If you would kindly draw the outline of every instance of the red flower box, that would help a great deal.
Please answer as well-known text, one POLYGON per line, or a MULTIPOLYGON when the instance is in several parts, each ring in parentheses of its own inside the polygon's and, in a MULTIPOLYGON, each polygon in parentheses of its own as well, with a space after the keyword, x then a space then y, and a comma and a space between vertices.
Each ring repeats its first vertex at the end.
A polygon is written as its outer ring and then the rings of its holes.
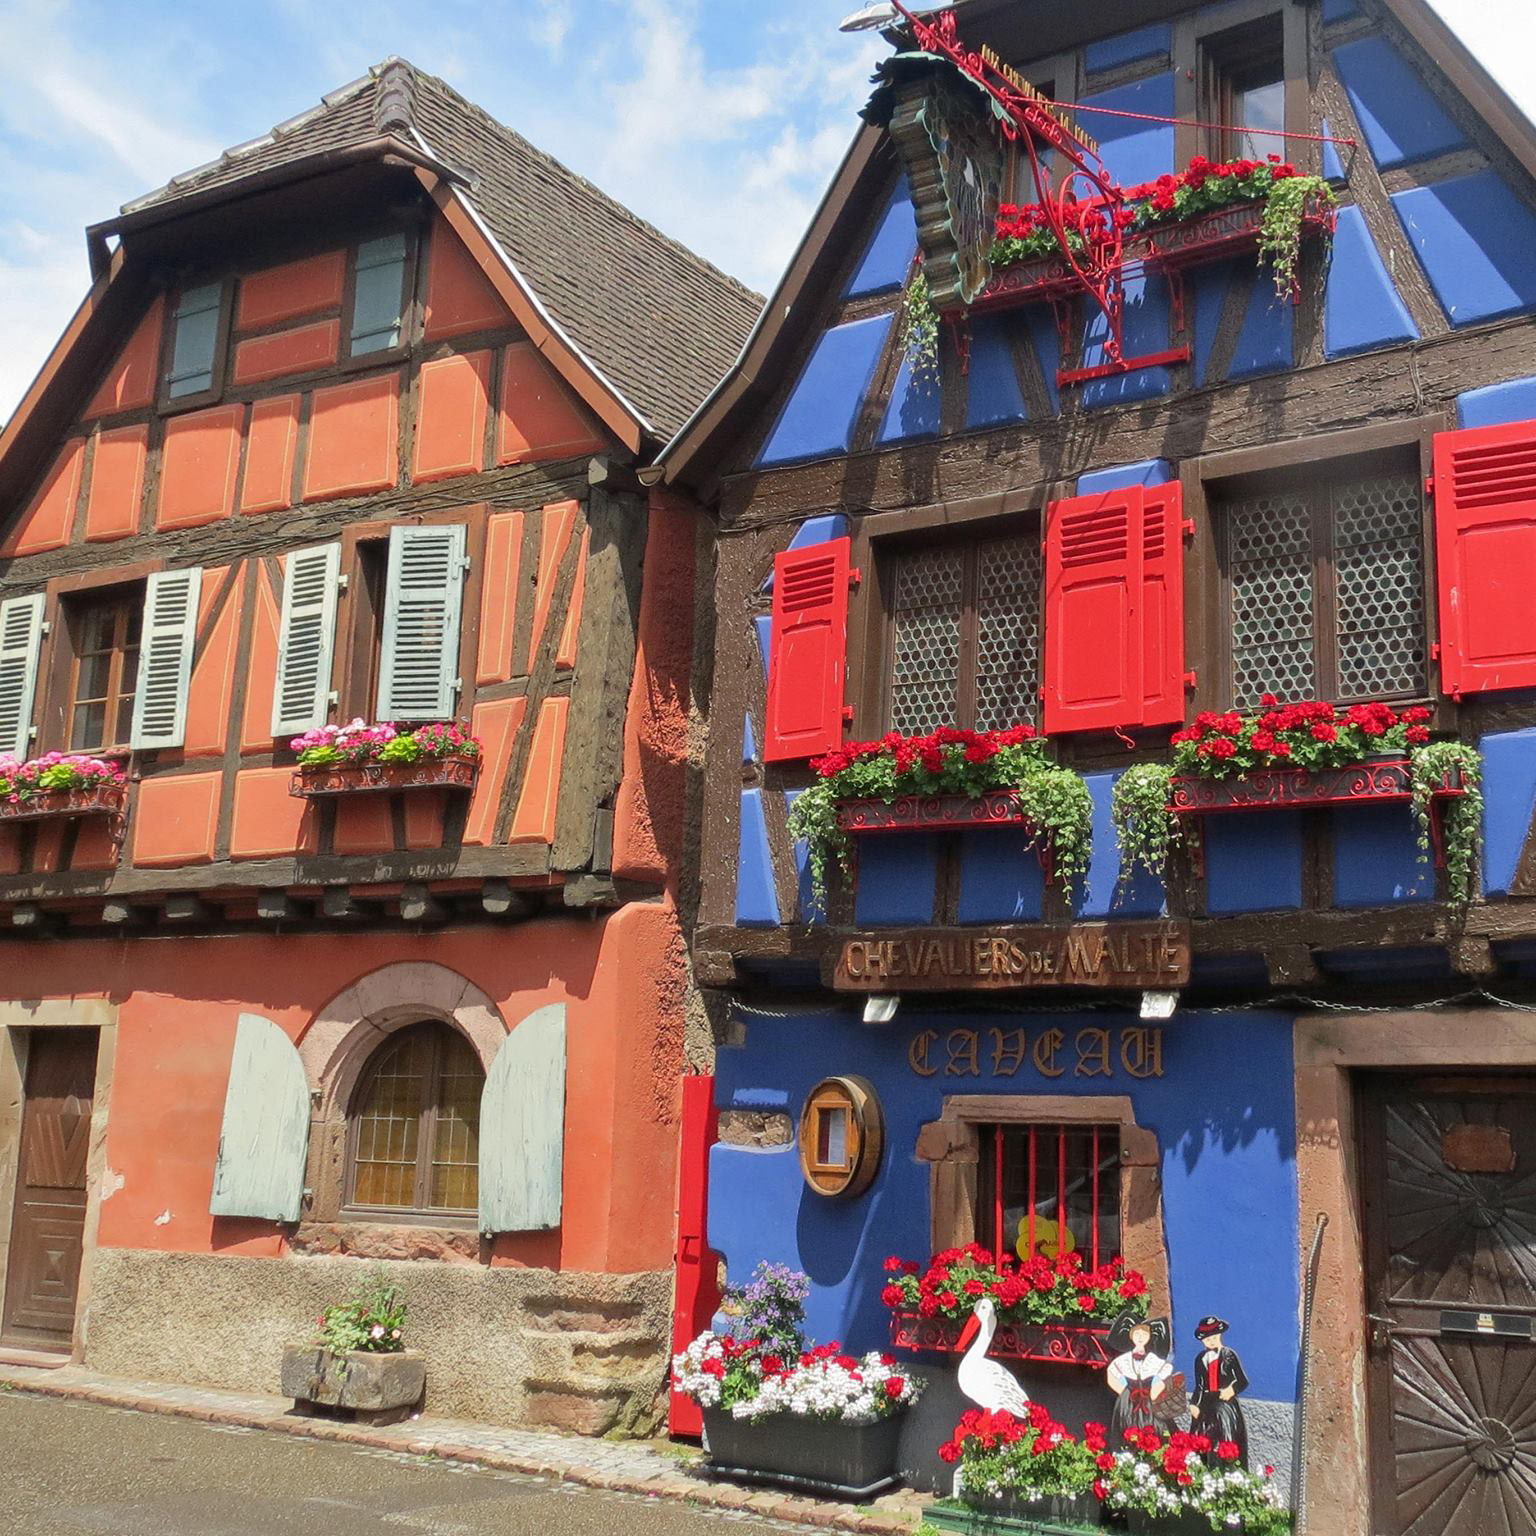
MULTIPOLYGON (((1407 758, 1384 758, 1340 768, 1261 768, 1240 777, 1221 779, 1196 775, 1176 776, 1171 780, 1169 809, 1178 814, 1208 814, 1269 809, 1294 809, 1347 804, 1406 802, 1412 798, 1411 766, 1407 758)), ((1452 772, 1434 793, 1437 799, 1464 795, 1459 774, 1452 772)))
POLYGON ((851 833, 914 830, 956 831, 989 826, 1018 826, 1027 822, 1016 791, 996 790, 979 795, 900 795, 888 802, 880 799, 851 799, 840 802, 836 811, 839 828, 851 833))
POLYGON ((44 792, 18 802, 0 801, 0 822, 34 820, 56 817, 84 816, 102 814, 115 815, 121 813, 126 791, 124 785, 102 783, 75 789, 44 792))
POLYGON ((302 766, 292 775, 290 795, 308 799, 350 794, 428 789, 473 790, 479 770, 479 758, 450 757, 407 763, 370 762, 355 764, 302 766))
MULTIPOLYGON (((1017 1323, 999 1322, 988 1356, 1102 1369, 1111 1361, 1108 1345, 1109 1326, 1066 1323, 1017 1323)), ((926 1318, 914 1311, 896 1311, 891 1318, 891 1343, 900 1348, 941 1353, 960 1353, 958 1341, 963 1324, 940 1317, 926 1318)))

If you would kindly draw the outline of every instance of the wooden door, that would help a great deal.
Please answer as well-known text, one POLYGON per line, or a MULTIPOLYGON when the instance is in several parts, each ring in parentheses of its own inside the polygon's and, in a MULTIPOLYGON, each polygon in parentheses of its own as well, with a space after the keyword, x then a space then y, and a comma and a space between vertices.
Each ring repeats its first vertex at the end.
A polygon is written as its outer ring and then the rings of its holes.
POLYGON ((1362 1107, 1374 1532, 1379 1536, 1527 1536, 1536 1529, 1536 1121, 1536 1079, 1383 1080, 1366 1090, 1362 1107))
POLYGON ((0 1337, 13 1344, 68 1350, 75 1320, 86 1208, 87 1169, 97 1052, 96 1030, 34 1030, 29 1041, 15 1196, 0 1337))

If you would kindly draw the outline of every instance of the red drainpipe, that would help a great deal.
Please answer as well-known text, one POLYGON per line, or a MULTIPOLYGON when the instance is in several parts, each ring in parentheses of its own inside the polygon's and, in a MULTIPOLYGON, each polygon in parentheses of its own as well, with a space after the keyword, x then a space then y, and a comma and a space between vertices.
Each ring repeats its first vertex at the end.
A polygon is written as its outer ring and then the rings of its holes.
MULTIPOLYGON (((681 1352, 710 1322, 722 1298, 718 1280, 718 1256, 710 1251, 707 1240, 708 1172, 710 1150, 718 1136, 718 1113, 714 1101, 714 1077, 693 1074, 683 1078, 678 1189, 677 1238, 672 1342, 674 1352, 681 1352)), ((674 1389, 670 1391, 669 1432, 674 1436, 701 1437, 703 1417, 697 1404, 674 1389)))

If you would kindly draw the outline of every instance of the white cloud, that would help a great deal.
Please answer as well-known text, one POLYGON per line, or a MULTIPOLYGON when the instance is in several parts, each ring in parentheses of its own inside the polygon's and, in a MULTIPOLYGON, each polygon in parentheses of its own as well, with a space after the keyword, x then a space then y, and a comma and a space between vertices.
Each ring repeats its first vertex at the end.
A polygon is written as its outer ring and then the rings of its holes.
POLYGON ((1536 17, 1529 0, 1429 0, 1433 7, 1529 117, 1536 121, 1536 71, 1531 63, 1536 57, 1536 17))

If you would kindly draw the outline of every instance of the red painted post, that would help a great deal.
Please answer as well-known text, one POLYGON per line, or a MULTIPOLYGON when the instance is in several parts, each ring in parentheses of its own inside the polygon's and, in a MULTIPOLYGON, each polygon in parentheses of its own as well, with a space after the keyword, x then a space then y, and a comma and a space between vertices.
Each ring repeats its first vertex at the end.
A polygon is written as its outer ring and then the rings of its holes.
MULTIPOLYGON (((708 1169, 710 1150, 718 1136, 718 1113, 714 1101, 714 1077, 693 1074, 682 1079, 682 1112, 679 1159, 677 1233, 672 1341, 674 1352, 682 1351, 708 1325, 722 1298, 718 1281, 718 1257, 707 1248, 708 1169)), ((698 1437, 703 1433, 699 1405, 674 1390, 670 1391, 669 1432, 674 1436, 698 1437)))

